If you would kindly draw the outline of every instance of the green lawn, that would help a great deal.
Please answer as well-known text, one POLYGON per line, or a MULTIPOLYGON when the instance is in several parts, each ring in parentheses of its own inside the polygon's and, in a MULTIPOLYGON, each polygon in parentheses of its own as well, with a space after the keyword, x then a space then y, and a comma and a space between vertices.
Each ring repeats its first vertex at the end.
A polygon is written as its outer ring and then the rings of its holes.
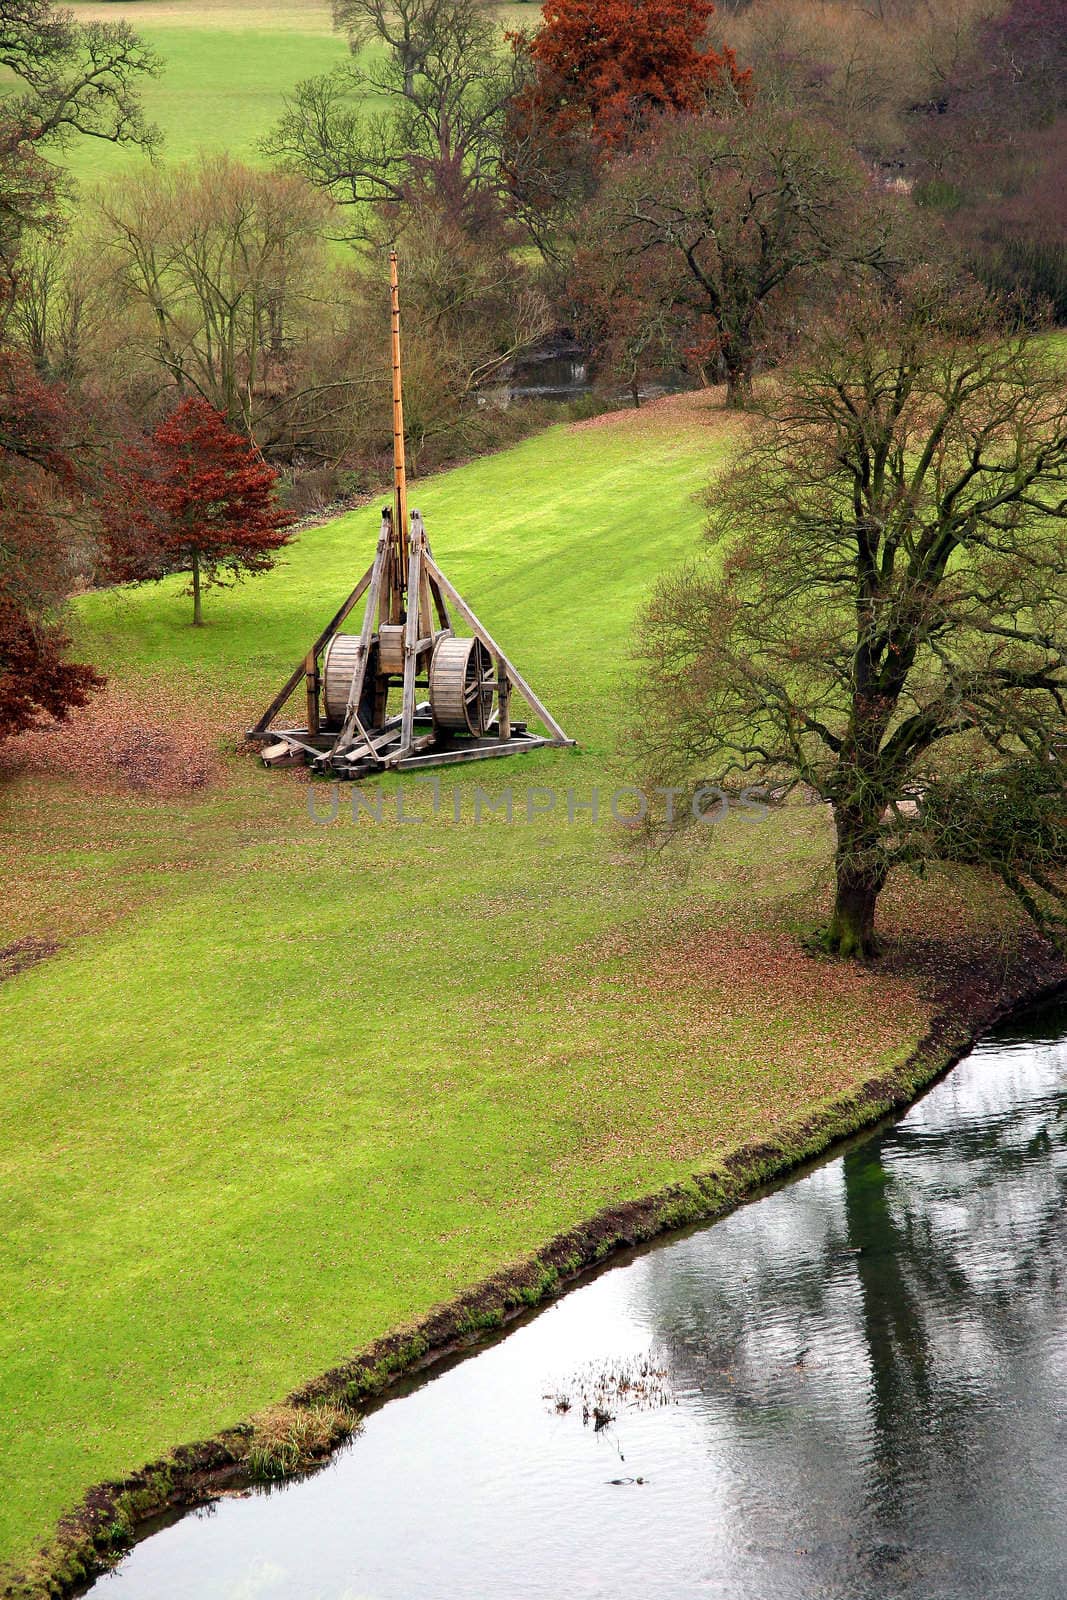
MULTIPOLYGON (((143 80, 140 92, 148 117, 160 127, 165 138, 159 156, 167 162, 186 161, 202 151, 225 151, 252 164, 261 160, 257 144, 279 118, 285 97, 301 79, 325 72, 348 58, 347 42, 332 30, 330 7, 314 0, 303 6, 292 0, 150 0, 76 0, 70 9, 81 19, 126 20, 163 59, 163 71, 156 80, 143 80)), ((147 159, 138 152, 84 138, 72 144, 63 159, 78 180, 87 185, 126 171, 147 159)), ((499 5, 501 26, 529 25, 538 10, 533 4, 499 5)))
MULTIPOLYGON (((167 800, 93 789, 10 758, 0 813, 4 943, 31 933, 69 941, 59 954, 0 986, 5 1059, 0 1154, 5 1319, 0 1330, 0 1554, 22 1560, 90 1484, 251 1413, 379 1334, 448 1297, 603 1205, 710 1166, 734 1145, 904 1057, 922 1031, 927 1010, 904 982, 836 972, 796 954, 784 931, 826 863, 826 821, 808 807, 778 813, 761 826, 729 820, 700 852, 642 862, 611 823, 524 814, 527 788, 611 789, 633 614, 654 575, 693 547, 702 516, 694 497, 727 447, 716 412, 684 409, 548 434, 417 486, 438 557, 582 746, 477 768, 476 780, 495 796, 512 784, 517 818, 473 822, 473 780, 463 779, 459 823, 448 802, 432 817, 429 790, 404 781, 405 808, 423 821, 311 824, 300 775, 263 772, 248 756, 226 755, 211 789, 167 800)), ((207 628, 194 634, 174 583, 79 604, 78 650, 103 666, 149 729, 203 716, 221 749, 232 743, 370 556, 378 517, 371 507, 302 535, 276 573, 207 599, 207 628)))
MULTIPOLYGON (((300 6, 236 1, 215 5, 148 0, 97 5, 82 2, 73 6, 76 16, 128 21, 162 58, 164 70, 156 80, 143 80, 141 92, 147 115, 161 128, 165 139, 159 154, 167 163, 188 160, 202 151, 226 151, 245 161, 258 162, 257 143, 279 117, 284 97, 300 79, 326 71, 347 57, 346 41, 332 32, 328 6, 300 6)), ((77 179, 87 184, 124 172, 146 160, 140 153, 84 138, 72 145, 64 158, 77 179)))

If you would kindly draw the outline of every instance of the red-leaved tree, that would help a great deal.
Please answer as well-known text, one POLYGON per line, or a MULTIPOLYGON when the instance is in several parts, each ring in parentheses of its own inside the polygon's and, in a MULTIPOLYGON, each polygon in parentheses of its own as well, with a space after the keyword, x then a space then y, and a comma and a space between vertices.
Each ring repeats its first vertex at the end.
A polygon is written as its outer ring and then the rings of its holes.
POLYGON ((708 0, 576 0, 545 0, 539 30, 510 35, 522 84, 511 101, 506 128, 504 165, 514 211, 545 257, 561 260, 573 249, 576 217, 598 189, 605 168, 662 117, 703 112, 712 101, 749 101, 751 75, 738 69, 732 50, 714 51, 707 31, 716 6, 708 0))
POLYGON ((0 349, 0 741, 33 726, 43 717, 61 720, 72 707, 82 706, 104 680, 89 666, 63 660, 68 641, 56 615, 73 579, 72 558, 85 490, 75 463, 74 419, 62 388, 42 382, 19 355, 0 349))
POLYGON ((530 37, 515 36, 516 47, 527 55, 531 79, 519 98, 517 114, 539 121, 546 133, 567 144, 576 134, 610 153, 627 144, 655 112, 695 112, 703 110, 711 93, 729 87, 747 97, 750 75, 738 69, 732 51, 715 52, 708 42, 708 27, 716 8, 711 0, 659 0, 653 7, 644 0, 545 0, 540 28, 530 37))
POLYGON ((271 569, 277 551, 288 542, 291 516, 276 504, 274 486, 278 475, 205 399, 198 397, 184 400, 143 445, 131 449, 122 470, 115 475, 116 498, 107 518, 106 534, 113 575, 123 581, 156 580, 173 573, 189 573, 194 625, 202 626, 202 590, 209 585, 239 581, 243 576, 271 569))

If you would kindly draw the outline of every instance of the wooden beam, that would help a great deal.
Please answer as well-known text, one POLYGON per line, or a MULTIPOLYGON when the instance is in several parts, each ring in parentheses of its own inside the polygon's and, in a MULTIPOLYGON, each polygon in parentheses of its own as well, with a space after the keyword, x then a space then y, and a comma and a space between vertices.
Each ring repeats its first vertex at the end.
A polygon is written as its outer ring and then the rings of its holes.
POLYGON ((547 747, 558 747, 559 741, 539 736, 522 737, 506 741, 494 741, 488 744, 469 744, 465 747, 402 758, 396 763, 397 769, 401 771, 438 765, 450 765, 514 754, 524 754, 533 749, 547 747))
POLYGON ((497 685, 498 707, 497 717, 501 739, 508 740, 511 735, 510 700, 511 684, 504 659, 498 655, 497 660, 497 685))
POLYGON ((426 559, 431 574, 437 578, 444 592, 491 654, 504 664, 508 676, 513 684, 555 737, 554 742, 571 746, 576 742, 569 739, 547 709, 522 677, 455 588, 444 575, 428 553, 426 559))
POLYGON ((317 652, 312 650, 307 653, 305 679, 308 732, 316 736, 320 731, 319 708, 319 678, 317 652))
POLYGON ((365 742, 354 745, 345 753, 343 760, 350 762, 377 759, 379 751, 391 744, 398 742, 400 738, 400 726, 394 726, 376 735, 365 734, 365 742))
MULTIPOLYGON (((374 571, 374 562, 316 640, 308 654, 314 653, 316 657, 340 626, 369 587, 374 571)), ((259 720, 249 732, 249 737, 253 737, 266 731, 271 720, 289 698, 306 672, 308 658, 306 654, 259 720)))
MULTIPOLYGON (((438 587, 435 597, 432 592, 430 576, 424 564, 420 570, 419 603, 420 633, 429 634, 434 633, 431 600, 436 607, 439 623, 442 627, 447 626, 447 610, 438 587)), ((421 542, 423 549, 428 551, 428 544, 421 512, 414 508, 411 513, 411 543, 421 542)))
POLYGON ((451 620, 443 593, 430 568, 432 561, 432 551, 420 511, 415 511, 412 518, 418 518, 419 528, 422 536, 425 553, 430 560, 426 567, 427 580, 440 628, 448 633, 452 632, 451 620))
MULTIPOLYGON (((279 742, 286 744, 317 759, 321 757, 324 752, 291 732, 285 732, 281 734, 279 742)), ((266 758, 267 750, 261 753, 262 758, 266 758)), ((275 749, 272 745, 269 749, 275 749)))
POLYGON ((390 285, 394 478, 394 528, 400 565, 396 577, 401 579, 408 555, 408 523, 406 489, 405 434, 403 406, 400 333, 400 316, 397 251, 393 249, 389 255, 390 285))
POLYGON ((370 643, 374 631, 375 611, 380 593, 391 536, 391 515, 383 510, 382 523, 357 652, 356 662, 342 726, 331 748, 330 757, 343 753, 352 741, 352 731, 358 720, 358 710, 366 675, 370 643))
POLYGON ((409 758, 416 759, 420 752, 430 750, 436 742, 437 736, 434 731, 428 734, 413 738, 406 752, 400 748, 395 751, 390 751, 382 760, 382 765, 389 768, 400 768, 409 758))
POLYGON ((265 747, 261 752, 261 760, 266 767, 276 767, 284 765, 294 765, 304 763, 306 758, 304 749, 287 740, 281 740, 265 747))
POLYGON ((404 638, 404 670, 402 699, 401 750, 406 752, 412 744, 416 698, 415 683, 420 614, 420 596, 423 552, 421 539, 416 532, 410 547, 407 592, 408 606, 404 638))

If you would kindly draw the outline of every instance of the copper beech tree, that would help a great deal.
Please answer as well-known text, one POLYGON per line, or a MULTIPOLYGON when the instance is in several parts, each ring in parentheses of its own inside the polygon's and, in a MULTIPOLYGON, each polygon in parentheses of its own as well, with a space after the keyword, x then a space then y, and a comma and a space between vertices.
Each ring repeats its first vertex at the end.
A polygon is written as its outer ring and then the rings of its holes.
POLYGON ((661 0, 654 8, 637 0, 545 0, 541 25, 531 36, 515 35, 515 45, 528 64, 528 80, 516 100, 515 115, 539 123, 546 136, 566 146, 576 137, 609 152, 626 146, 652 115, 670 111, 700 113, 712 95, 728 86, 741 98, 748 94, 749 75, 739 69, 731 50, 713 51, 707 35, 715 7, 711 0, 661 0))
POLYGON ((194 625, 202 626, 202 590, 209 585, 236 581, 246 575, 270 570, 278 550, 288 541, 291 518, 274 500, 276 473, 206 400, 196 397, 185 400, 158 426, 145 444, 132 448, 122 469, 114 474, 115 493, 105 524, 113 575, 127 581, 158 579, 173 573, 189 573, 194 625))
POLYGON ((63 660, 68 641, 56 617, 70 586, 72 533, 79 520, 85 489, 76 464, 76 426, 67 398, 58 387, 44 384, 22 358, 0 350, 0 741, 48 719, 62 720, 70 708, 83 705, 104 680, 89 666, 63 660))
POLYGON ((663 0, 654 7, 637 0, 546 0, 539 28, 510 35, 520 82, 508 110, 504 161, 514 210, 546 258, 567 256, 580 209, 595 193, 609 164, 634 145, 649 125, 669 115, 698 116, 712 103, 746 104, 751 92, 750 74, 740 69, 730 49, 712 49, 708 31, 716 9, 710 0, 663 0))
POLYGON ((1067 399, 1054 356, 1032 337, 989 326, 985 305, 966 297, 950 307, 921 288, 887 306, 868 296, 840 309, 840 325, 817 339, 803 365, 784 378, 767 414, 736 466, 713 486, 710 530, 718 555, 661 581, 643 622, 641 708, 646 759, 673 780, 803 785, 831 806, 836 832, 834 905, 820 942, 832 954, 867 957, 874 952, 877 899, 893 866, 941 859, 989 864, 1032 905, 1034 884, 1055 888, 1048 870, 1067 832, 1047 811, 1050 788, 1063 811, 1063 774, 1056 766, 1067 697, 1067 399), (994 804, 1001 819, 993 828, 983 809, 994 804), (1004 824, 1014 805, 1020 822, 1004 824), (1024 817, 1044 817, 1036 831, 1024 817))

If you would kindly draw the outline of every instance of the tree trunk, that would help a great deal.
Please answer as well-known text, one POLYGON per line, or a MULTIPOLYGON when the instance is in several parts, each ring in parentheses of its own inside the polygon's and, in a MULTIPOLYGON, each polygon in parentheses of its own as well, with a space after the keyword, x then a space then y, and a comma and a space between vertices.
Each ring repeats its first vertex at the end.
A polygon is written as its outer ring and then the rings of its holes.
POLYGON ((876 905, 887 876, 884 860, 879 853, 879 810, 870 815, 864 810, 844 809, 835 811, 836 842, 835 861, 836 882, 834 908, 830 922, 819 941, 827 951, 843 958, 869 959, 879 953, 874 928, 876 905))
POLYGON ((193 613, 193 625, 198 627, 203 625, 201 599, 201 584, 199 554, 195 549, 192 554, 193 613))
POLYGON ((751 357, 742 357, 738 359, 730 353, 725 360, 726 378, 726 408, 744 410, 751 406, 753 390, 753 361, 751 357))
POLYGON ((822 940, 823 945, 830 953, 845 958, 869 959, 879 952, 874 930, 874 924, 877 899, 883 885, 876 873, 858 872, 839 863, 837 870, 836 890, 833 914, 822 940))

